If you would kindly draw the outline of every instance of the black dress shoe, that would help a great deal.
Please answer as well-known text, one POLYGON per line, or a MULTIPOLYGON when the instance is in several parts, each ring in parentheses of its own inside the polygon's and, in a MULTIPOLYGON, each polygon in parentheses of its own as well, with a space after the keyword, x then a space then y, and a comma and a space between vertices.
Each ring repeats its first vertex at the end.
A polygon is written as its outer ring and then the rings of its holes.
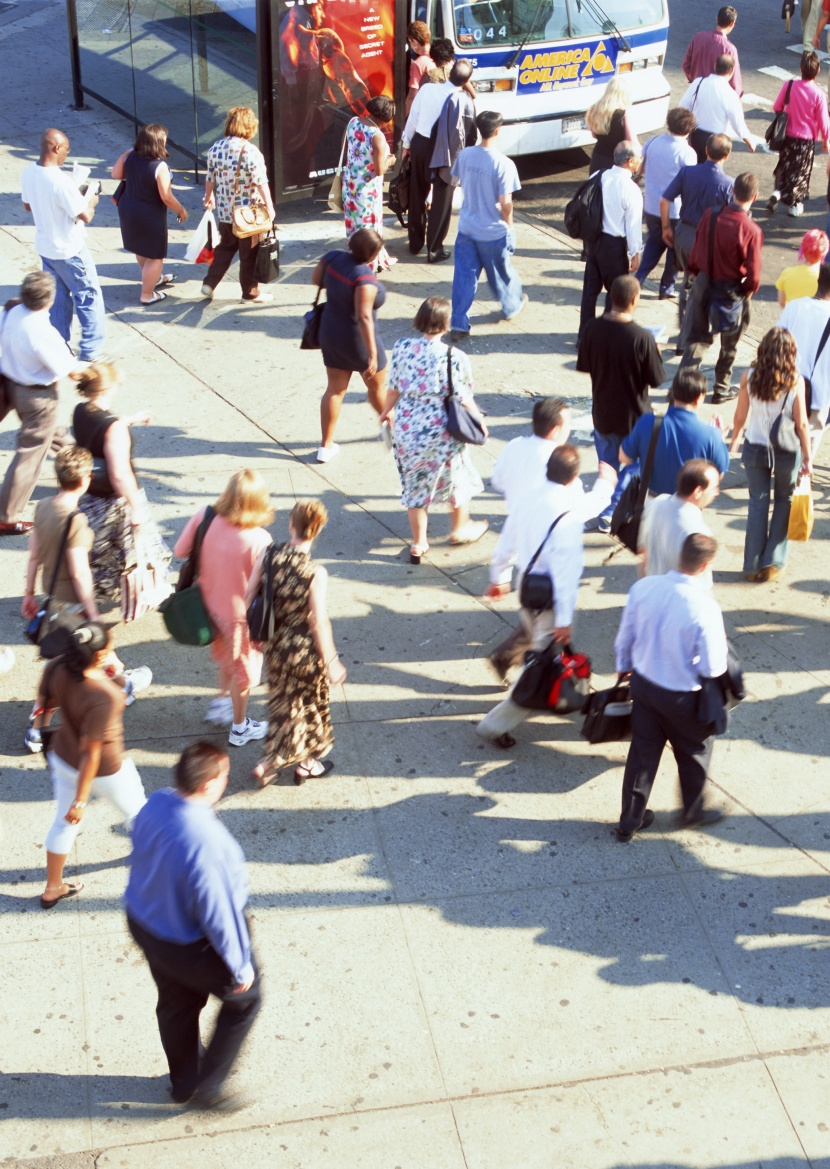
POLYGON ((34 525, 32 521, 17 521, 15 522, 8 522, 0 523, 0 536, 18 536, 28 534, 32 529, 34 525))
POLYGON ((451 250, 442 248, 438 251, 428 253, 428 263, 433 264, 442 262, 451 258, 451 250))
POLYGON ((739 387, 734 385, 723 391, 717 391, 713 393, 712 404, 720 404, 736 399, 739 393, 739 387))
POLYGON ((716 808, 712 808, 701 812, 692 816, 683 815, 680 819, 680 828, 686 828, 690 827, 701 828, 710 826, 722 820, 726 814, 723 809, 716 808))
POLYGON ((649 828, 653 824, 655 816, 652 810, 648 809, 644 812, 642 821, 638 827, 628 832, 622 832, 619 826, 615 829, 616 838, 619 842, 624 843, 630 842, 636 832, 649 828))

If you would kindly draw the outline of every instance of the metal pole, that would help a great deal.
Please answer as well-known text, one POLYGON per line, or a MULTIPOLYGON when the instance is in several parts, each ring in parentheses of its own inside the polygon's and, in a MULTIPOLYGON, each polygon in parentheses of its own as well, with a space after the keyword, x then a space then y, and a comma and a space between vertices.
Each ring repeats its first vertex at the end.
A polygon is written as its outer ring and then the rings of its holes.
POLYGON ((272 7, 271 0, 256 0, 256 35, 258 100, 259 98, 260 147, 264 156, 272 194, 274 196, 278 188, 276 164, 274 102, 274 85, 272 43, 272 7))
POLYGON ((73 95, 74 99, 71 109, 82 110, 90 108, 84 104, 84 93, 82 84, 76 4, 75 0, 67 0, 67 21, 68 27, 73 95))

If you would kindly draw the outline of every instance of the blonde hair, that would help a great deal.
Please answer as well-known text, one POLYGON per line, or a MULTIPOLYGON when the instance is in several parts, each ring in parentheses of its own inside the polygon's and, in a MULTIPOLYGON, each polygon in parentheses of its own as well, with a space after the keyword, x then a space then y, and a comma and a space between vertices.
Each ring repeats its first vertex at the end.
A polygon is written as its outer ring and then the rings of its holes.
POLYGON ((632 106, 633 100, 627 79, 617 76, 607 86, 601 98, 588 109, 586 119, 588 127, 595 136, 603 135, 608 133, 613 115, 618 109, 627 110, 632 106))
POLYGON ((328 520, 328 514, 325 506, 320 500, 300 500, 294 506, 290 514, 290 521, 299 540, 313 540, 322 530, 328 520))
POLYGON ((253 110, 248 107, 237 106, 229 110, 227 116, 224 131, 225 137, 238 137, 249 140, 256 134, 258 127, 258 119, 253 110))
POLYGON ((78 394, 88 399, 94 399, 116 387, 121 382, 121 376, 115 365, 108 362, 101 361, 90 364, 83 372, 77 382, 78 394))
POLYGON ((213 506, 216 513, 222 516, 234 526, 244 529, 270 525, 274 517, 274 512, 271 506, 268 488, 260 475, 252 470, 244 469, 233 474, 221 496, 213 506))

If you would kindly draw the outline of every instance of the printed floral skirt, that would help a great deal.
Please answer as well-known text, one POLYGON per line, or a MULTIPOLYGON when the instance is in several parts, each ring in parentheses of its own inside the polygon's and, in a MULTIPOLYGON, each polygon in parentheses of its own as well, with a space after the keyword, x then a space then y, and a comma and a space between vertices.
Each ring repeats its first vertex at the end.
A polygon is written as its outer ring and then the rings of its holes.
MULTIPOLYGON (((131 523, 129 505, 123 497, 101 498, 84 494, 79 503, 79 508, 86 516, 94 537, 89 559, 96 599, 100 601, 121 601, 121 575, 136 564, 136 544, 134 530, 131 523)), ((147 518, 141 525, 142 556, 159 569, 167 568, 172 559, 172 553, 153 520, 147 518)), ((145 514, 148 506, 142 492, 145 514)))
POLYGON ((802 202, 809 197, 810 182, 814 159, 815 147, 814 141, 787 137, 779 154, 779 160, 774 171, 775 186, 781 193, 782 202, 787 206, 802 202))

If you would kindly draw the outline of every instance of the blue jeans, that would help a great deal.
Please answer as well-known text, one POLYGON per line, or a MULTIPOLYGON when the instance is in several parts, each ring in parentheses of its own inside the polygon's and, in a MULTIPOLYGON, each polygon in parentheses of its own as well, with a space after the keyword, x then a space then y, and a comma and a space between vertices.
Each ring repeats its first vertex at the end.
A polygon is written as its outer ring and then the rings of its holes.
POLYGON ((620 473, 618 479, 610 504, 600 515, 599 521, 609 520, 619 499, 632 475, 639 472, 639 464, 636 460, 632 463, 625 466, 620 472, 619 449, 625 435, 611 434, 601 434, 594 429, 593 436, 596 453, 599 461, 607 463, 620 473))
POLYGON ((801 460, 800 453, 782 454, 766 446, 745 441, 742 452, 742 462, 747 478, 749 497, 743 568, 745 573, 756 573, 768 567, 782 568, 786 562, 788 546, 787 536, 792 497, 801 460), (772 494, 772 515, 770 521, 770 506, 772 494))
POLYGON ((66 341, 70 341, 73 311, 77 313, 81 329, 79 356, 82 361, 93 361, 100 356, 105 334, 105 309, 102 293, 93 261, 86 244, 77 256, 62 260, 41 258, 44 271, 51 273, 56 283, 55 301, 50 310, 50 321, 66 341))
MULTIPOLYGON (((651 272, 657 266, 665 251, 666 259, 663 273, 660 279, 660 290, 666 294, 673 290, 677 271, 674 249, 667 246, 662 237, 662 223, 660 217, 645 212, 645 220, 647 231, 647 237, 636 276, 641 286, 651 272)), ((670 221, 673 229, 677 226, 677 219, 670 221)))
POLYGON ((522 284, 510 261, 515 248, 512 232, 495 241, 479 241, 459 232, 454 245, 454 270, 453 275, 451 328, 460 332, 470 332, 469 312, 476 295, 479 277, 483 268, 491 290, 500 303, 506 318, 518 311, 522 303, 522 284))

